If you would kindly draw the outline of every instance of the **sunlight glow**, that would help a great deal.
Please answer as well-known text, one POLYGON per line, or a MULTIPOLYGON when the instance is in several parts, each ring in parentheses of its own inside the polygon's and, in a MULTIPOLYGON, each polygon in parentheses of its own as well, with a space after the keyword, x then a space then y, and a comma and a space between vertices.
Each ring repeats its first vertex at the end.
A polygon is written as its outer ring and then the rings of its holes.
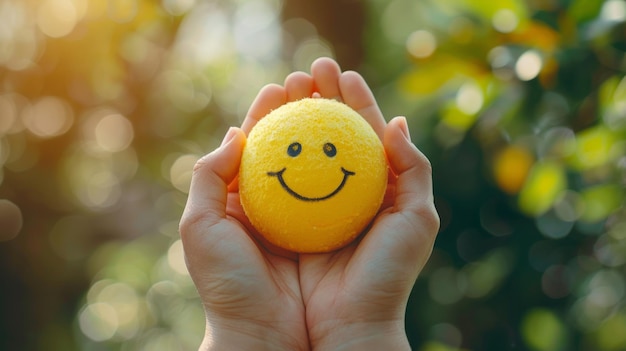
POLYGON ((602 6, 600 14, 600 18, 607 21, 616 22, 620 22, 626 20, 626 3, 622 0, 607 0, 602 6))
POLYGON ((0 119, 0 136, 4 135, 9 133, 18 119, 18 112, 17 107, 10 95, 0 95, 0 116, 3 116, 0 119))
POLYGON ((121 191, 119 181, 114 175, 109 172, 103 171, 94 174, 85 179, 85 186, 84 191, 80 194, 85 202, 86 204, 97 207, 106 207, 111 206, 118 201, 121 196, 121 191))
POLYGON ((57 38, 65 36, 72 32, 78 21, 78 14, 75 5, 69 0, 45 0, 40 6, 37 15, 37 23, 41 31, 50 37, 57 38))
POLYGON ((97 124, 94 131, 97 144, 104 150, 110 152, 116 152, 121 151, 129 147, 134 137, 134 132, 133 127, 129 120, 119 114, 109 114, 111 115, 104 116, 97 124))
POLYGON ((524 81, 528 81, 533 79, 537 77, 541 71, 543 65, 543 61, 541 57, 537 51, 533 50, 529 50, 522 54, 519 58, 516 63, 515 68, 515 72, 519 79, 524 81))
POLYGON ((502 80, 508 80, 514 77, 513 67, 514 65, 514 58, 509 48, 505 46, 497 46, 492 49, 488 52, 487 58, 491 66, 494 76, 502 80))
POLYGON ((495 29, 500 32, 504 33, 508 33, 513 31, 517 28, 519 21, 518 17, 512 10, 508 9, 501 9, 495 13, 492 19, 492 23, 495 29))
POLYGON ((188 275, 188 273, 184 257, 184 253, 182 244, 182 240, 178 240, 173 243, 168 250, 167 255, 167 260, 170 267, 176 272, 182 275, 188 275))
POLYGON ((119 326, 119 322, 114 309, 110 304, 104 303, 95 303, 86 306, 80 313, 78 318, 79 326, 84 335, 85 335, 92 340, 99 342, 111 339, 115 334, 119 326))
POLYGON ((205 67, 217 60, 226 58, 233 52, 232 33, 230 26, 230 20, 227 13, 218 7, 203 4, 198 6, 186 15, 180 26, 173 48, 174 55, 180 57, 180 59, 198 67, 205 67))
POLYGON ((293 64, 296 68, 304 71, 309 69, 313 61, 319 57, 325 56, 330 57, 334 56, 332 47, 326 41, 316 37, 303 41, 295 50, 293 57, 293 64))
POLYGON ((425 58, 431 56, 437 48, 437 42, 435 36, 431 32, 424 30, 418 30, 410 34, 406 42, 406 46, 409 53, 413 56, 417 58, 425 58))
POLYGON ((199 157, 196 155, 190 154, 179 156, 170 167, 170 181, 175 188, 184 193, 188 193, 191 182, 191 177, 193 173, 193 168, 199 157))
POLYGON ((193 8, 196 4, 196 0, 162 0, 162 4, 166 11, 175 16, 179 16, 184 14, 193 8))
POLYGON ((276 58, 276 53, 280 51, 280 39, 281 29, 278 22, 279 10, 278 5, 267 1, 248 1, 241 4, 234 13, 232 30, 235 46, 238 52, 252 58, 264 60, 276 58))
POLYGON ((0 2, 0 20, 2 24, 0 27, 0 64, 12 70, 17 71, 23 70, 32 67, 37 57, 42 51, 41 45, 42 45, 44 38, 38 33, 36 21, 31 18, 37 14, 29 13, 26 4, 8 1, 0 2))
POLYGON ((96 282, 92 285, 87 294, 87 303, 79 315, 79 325, 81 330, 86 336, 95 341, 104 341, 112 339, 130 339, 136 336, 145 323, 148 313, 144 299, 138 295, 136 289, 129 284, 108 279, 104 279, 96 282))
POLYGON ((464 113, 470 115, 476 114, 483 107, 484 99, 483 93, 480 87, 476 83, 472 82, 468 82, 461 86, 456 96, 456 103, 459 109, 464 113))
POLYGON ((22 114, 24 124, 31 133, 42 138, 47 138, 61 135, 68 131, 74 120, 72 108, 64 101, 55 97, 44 97, 36 102, 30 107, 25 110, 22 114))
POLYGON ((139 300, 135 291, 132 287, 127 284, 118 282, 109 285, 103 288, 97 296, 97 300, 101 303, 112 307, 115 314, 115 319, 118 324, 116 330, 117 333, 124 338, 130 338, 135 335, 138 329, 139 300))
POLYGON ((109 18, 114 21, 120 23, 124 23, 132 21, 137 15, 139 10, 139 5, 138 0, 107 0, 107 13, 109 18))
POLYGON ((186 112, 196 112, 201 110, 209 104, 212 98, 212 91, 211 82, 203 76, 196 74, 192 77, 191 75, 181 71, 172 71, 163 72, 161 79, 160 79, 167 96, 174 106, 180 110, 186 112))
POLYGON ((134 177, 139 166, 138 156, 132 147, 119 152, 111 153, 101 149, 93 140, 88 140, 78 146, 66 157, 63 168, 67 187, 81 204, 93 210, 99 210, 111 207, 118 203, 122 196, 123 182, 134 177))

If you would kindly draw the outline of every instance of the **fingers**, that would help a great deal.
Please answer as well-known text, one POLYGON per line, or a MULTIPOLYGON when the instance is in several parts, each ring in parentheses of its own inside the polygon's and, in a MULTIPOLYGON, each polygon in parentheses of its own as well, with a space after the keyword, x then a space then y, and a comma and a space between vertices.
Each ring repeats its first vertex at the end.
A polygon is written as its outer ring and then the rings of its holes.
POLYGON ((415 280, 425 265, 432 251, 439 228, 440 223, 438 215, 434 205, 432 183, 432 171, 430 162, 415 146, 411 141, 405 117, 397 117, 392 119, 385 130, 384 139, 384 144, 390 166, 397 176, 396 181, 396 194, 394 206, 389 209, 389 220, 395 224, 395 228, 403 228, 396 232, 394 243, 390 246, 398 262, 408 268, 407 276, 415 280))
POLYGON ((381 140, 383 140, 384 130, 386 123, 382 114, 378 106, 375 98, 371 90, 361 75, 353 71, 346 71, 341 76, 339 80, 339 86, 344 103, 348 105, 356 111, 370 124, 381 140))
POLYGON ((270 112, 288 102, 298 100, 312 95, 314 90, 314 82, 311 76, 303 72, 292 72, 285 80, 284 87, 277 84, 269 84, 263 87, 257 95, 250 108, 242 124, 241 128, 247 135, 258 121, 270 112))
POLYGON ((386 123, 383 116, 369 87, 361 75, 354 71, 341 72, 340 66, 332 59, 323 57, 314 61, 311 67, 311 75, 301 72, 294 72, 287 76, 284 83, 284 87, 276 84, 270 84, 263 87, 253 102, 242 124, 242 129, 247 135, 259 120, 273 110, 288 102, 313 96, 336 99, 345 103, 355 110, 370 124, 381 140, 382 140, 386 123))
POLYGON ((312 97, 311 96, 314 90, 314 83, 313 78, 309 75, 303 72, 294 72, 287 76, 285 80, 284 86, 287 94, 287 101, 294 101, 308 97, 312 97))
MULTIPOLYGON (((385 127, 383 143, 391 166, 395 172, 390 191, 390 199, 395 199, 394 205, 382 211, 374 220, 371 226, 359 240, 334 253, 323 255, 301 255, 300 262, 318 260, 350 259, 335 266, 345 269, 343 275, 345 280, 344 289, 360 293, 370 292, 378 304, 384 303, 386 299, 393 299, 393 306, 407 298, 419 273, 430 256, 438 228, 438 218, 432 202, 432 186, 430 165, 427 159, 411 142, 405 117, 396 117, 385 127)), ((329 261, 326 265, 336 265, 329 261)))
MULTIPOLYGON (((293 72, 285 80, 284 87, 276 84, 269 84, 263 87, 259 92, 251 105, 242 125, 241 129, 248 135, 257 122, 273 110, 288 102, 311 96, 313 89, 313 79, 307 74, 303 72, 293 72)), ((229 186, 229 191, 237 191, 238 187, 238 182, 236 178, 229 186)))
POLYGON ((432 184, 432 172, 430 162, 415 146, 411 141, 405 117, 395 117, 389 124, 385 130, 384 137, 384 145, 390 165, 397 176, 396 185, 396 197, 393 212, 404 212, 418 224, 418 229, 431 233, 436 233, 439 226, 439 218, 434 207, 432 184))
POLYGON ((181 220, 180 227, 181 235, 188 232, 188 227, 200 222, 209 226, 226 217, 226 208, 228 191, 227 186, 237 176, 241 155, 245 142, 245 136, 239 128, 231 128, 227 133, 220 147, 199 160, 194 167, 189 195, 181 220))
POLYGON ((314 85, 315 91, 319 92, 321 96, 326 98, 342 100, 341 91, 339 87, 339 81, 341 74, 341 70, 338 64, 334 60, 324 57, 314 61, 311 66, 311 74, 314 80, 314 85))
POLYGON ((339 65, 333 60, 329 58, 320 58, 313 62, 311 69, 316 91, 323 97, 336 99, 345 103, 355 110, 370 124, 381 140, 383 139, 384 129, 386 123, 373 94, 371 90, 361 75, 353 71, 347 71, 342 73, 339 65))
POLYGON ((276 84, 268 84, 261 89, 252 103, 244 120, 241 128, 247 136, 253 127, 257 122, 271 111, 279 107, 287 102, 287 94, 285 88, 276 84))
MULTIPOLYGON (((374 221, 371 228, 359 244, 354 257, 355 267, 363 266, 363 274, 372 275, 376 271, 380 277, 379 282, 385 285, 393 285, 400 289, 405 289, 408 294, 416 278, 430 256, 439 225, 439 219, 433 204, 431 170, 429 161, 411 142, 405 117, 396 117, 390 121, 385 129, 383 142, 390 165, 396 175, 395 188, 395 201, 393 206, 382 211, 374 221), (376 262, 387 262, 384 266, 376 262)), ((354 274, 358 277, 358 270, 354 274)))

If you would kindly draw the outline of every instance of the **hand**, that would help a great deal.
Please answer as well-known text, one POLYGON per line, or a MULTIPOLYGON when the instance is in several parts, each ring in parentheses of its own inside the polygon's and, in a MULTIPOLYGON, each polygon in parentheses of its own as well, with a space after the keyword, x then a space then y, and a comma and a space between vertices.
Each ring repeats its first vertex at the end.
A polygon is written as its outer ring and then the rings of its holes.
POLYGON ((241 207, 236 177, 246 136, 258 120, 277 107, 312 94, 313 82, 308 75, 296 73, 289 76, 283 86, 271 84, 262 89, 253 103, 243 123, 242 128, 230 128, 220 147, 199 160, 194 168, 189 195, 179 228, 189 272, 196 286, 205 309, 208 324, 201 350, 218 349, 228 345, 230 349, 306 350, 310 349, 303 302, 299 282, 298 255, 278 248, 265 241, 250 224, 241 207))
MULTIPOLYGON (((306 321, 311 345, 314 349, 325 350, 409 349, 404 329, 404 316, 409 294, 419 273, 430 255, 439 226, 439 218, 434 207, 432 189, 430 164, 424 155, 411 143, 406 120, 402 117, 396 117, 387 125, 369 88, 361 76, 354 72, 341 72, 339 67, 333 60, 321 59, 313 63, 311 80, 316 91, 323 97, 340 99, 362 115, 382 139, 392 172, 389 177, 387 192, 383 206, 370 228, 359 240, 338 251, 325 254, 301 255, 299 259, 300 271, 300 287, 306 311, 306 321)), ((309 87, 311 83, 302 77, 301 87, 309 87)))
POLYGON ((180 224, 180 233, 184 248, 188 269, 198 291, 205 310, 207 325, 201 350, 309 350, 309 344, 299 283, 297 256, 287 254, 260 241, 257 234, 249 224, 242 211, 236 186, 229 190, 228 186, 236 177, 245 140, 244 132, 237 128, 231 128, 218 149, 200 159, 194 168, 189 196, 180 224))
POLYGON ((411 287, 430 254, 439 223, 433 204, 430 166, 427 160, 410 142, 405 118, 395 118, 387 126, 371 92, 360 75, 354 72, 341 72, 339 66, 331 59, 319 59, 312 66, 311 75, 299 72, 288 75, 283 86, 269 85, 263 88, 253 103, 241 129, 232 128, 219 148, 199 161, 195 168, 189 198, 181 223, 180 229, 190 273, 197 287, 207 313, 207 334, 202 348, 234 344, 239 348, 304 350, 309 349, 408 349, 404 328, 404 312, 411 287), (250 225, 241 208, 235 179, 246 134, 268 112, 288 102, 311 96, 318 96, 342 100, 360 113, 372 126, 383 142, 392 171, 383 207, 368 232, 352 244, 334 253, 298 255, 281 250, 264 241, 250 225))

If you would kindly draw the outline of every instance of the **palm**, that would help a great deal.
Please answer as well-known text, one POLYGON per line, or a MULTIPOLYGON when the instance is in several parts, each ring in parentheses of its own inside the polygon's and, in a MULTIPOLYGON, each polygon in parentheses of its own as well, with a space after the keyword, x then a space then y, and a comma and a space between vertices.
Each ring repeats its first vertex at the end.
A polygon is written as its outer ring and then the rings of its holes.
POLYGON ((301 255, 300 260, 300 277, 302 293, 306 307, 307 324, 312 328, 309 332, 311 338, 315 338, 315 332, 322 334, 331 330, 348 318, 360 320, 374 320, 378 322, 392 321, 402 319, 405 307, 403 303, 408 299, 413 280, 406 277, 416 277, 421 264, 408 256, 419 257, 420 248, 406 246, 405 242, 399 242, 389 238, 390 233, 396 234, 400 231, 414 231, 410 223, 405 222, 403 216, 393 213, 393 209, 389 208, 381 213, 373 223, 370 231, 364 235, 363 239, 336 252, 320 255, 301 255), (392 253, 399 256, 393 257, 388 254, 392 253), (408 261, 413 264, 402 265, 408 261))
POLYGON ((267 337, 258 340, 261 344, 274 345, 279 348, 287 347, 295 350, 308 349, 308 339, 299 284, 297 262, 270 249, 256 240, 256 233, 250 230, 240 205, 237 189, 228 191, 227 186, 236 176, 240 154, 244 143, 243 135, 240 131, 228 148, 218 150, 199 161, 194 172, 189 199, 182 218, 180 230, 184 245, 188 268, 207 312, 207 320, 210 327, 216 329, 211 333, 252 335, 261 334, 267 337))
POLYGON ((237 220, 228 219, 212 228, 212 257, 224 256, 220 259, 219 275, 214 276, 201 287, 207 290, 200 296, 211 296, 210 300, 203 303, 212 305, 211 310, 220 311, 225 317, 251 321, 261 324, 295 340, 306 340, 307 334, 302 318, 304 312, 299 288, 297 263, 289 259, 273 254, 256 244, 237 220), (228 237, 220 240, 221 234, 228 237))
POLYGON ((310 325, 317 325, 325 320, 333 320, 341 317, 329 315, 329 311, 339 311, 335 306, 344 306, 353 303, 356 296, 363 302, 374 301, 378 292, 385 284, 375 279, 389 277, 384 272, 380 272, 382 268, 367 262, 373 259, 368 252, 363 253, 366 243, 375 239, 378 228, 391 226, 389 214, 384 212, 393 204, 396 179, 391 174, 388 179, 387 191, 380 215, 376 217, 366 238, 359 238, 353 243, 337 251, 331 253, 311 255, 301 255, 300 260, 301 289, 307 310, 307 319, 310 325), (364 246, 360 245, 361 241, 365 241, 364 246))

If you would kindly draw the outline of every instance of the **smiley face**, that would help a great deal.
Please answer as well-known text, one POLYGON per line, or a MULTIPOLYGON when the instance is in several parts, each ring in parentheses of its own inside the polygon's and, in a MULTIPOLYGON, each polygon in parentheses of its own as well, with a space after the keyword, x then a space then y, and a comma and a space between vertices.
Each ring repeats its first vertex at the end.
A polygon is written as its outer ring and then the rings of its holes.
MULTIPOLYGON (((355 175, 355 172, 347 170, 343 167, 341 167, 341 171, 343 174, 343 178, 337 187, 331 192, 325 195, 316 197, 311 197, 305 196, 292 189, 286 182, 283 175, 287 168, 283 167, 281 170, 274 172, 267 172, 268 176, 276 177, 284 190, 295 198, 302 201, 312 201, 310 202, 326 200, 337 194, 345 185, 349 176, 355 175)), ((302 145, 298 142, 293 142, 288 147, 286 152, 291 157, 298 157, 302 151, 302 145)), ((322 148, 323 152, 327 157, 332 158, 337 155, 337 150, 334 144, 330 143, 325 143, 322 148)))
POLYGON ((242 156, 239 175, 239 188, 242 207, 251 223, 270 243, 295 252, 324 252, 333 250, 346 244, 356 237, 371 220, 380 206, 386 188, 387 176, 386 161, 382 145, 376 134, 360 115, 346 105, 333 100, 321 99, 304 99, 284 105, 261 119, 249 134, 242 156))

